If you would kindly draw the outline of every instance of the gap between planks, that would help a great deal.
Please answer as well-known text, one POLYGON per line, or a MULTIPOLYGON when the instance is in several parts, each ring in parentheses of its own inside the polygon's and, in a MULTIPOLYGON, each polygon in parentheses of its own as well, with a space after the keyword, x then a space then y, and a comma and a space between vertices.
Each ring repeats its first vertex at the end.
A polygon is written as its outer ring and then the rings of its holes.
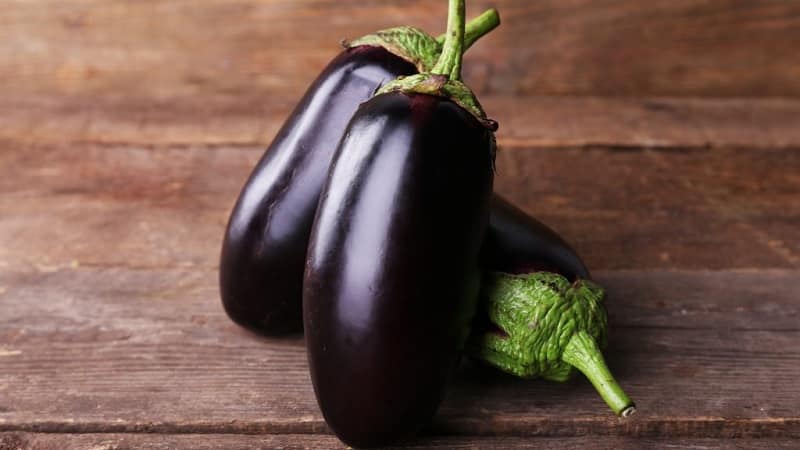
MULTIPOLYGON (((220 308, 214 271, 147 271, 75 269, 49 273, 0 273, 9 289, 0 298, 0 306, 8 313, 0 318, 0 345, 6 351, 0 376, 0 430, 75 433, 109 432, 182 433, 328 433, 313 399, 301 338, 259 339, 231 324, 220 308)), ((597 273, 598 281, 608 289, 612 329, 607 359, 621 383, 640 406, 639 415, 621 421, 610 414, 587 382, 580 377, 566 384, 519 380, 473 364, 464 364, 429 432, 450 435, 574 436, 800 437, 800 419, 795 414, 800 392, 792 381, 798 377, 798 338, 797 271, 715 272, 653 272, 597 273), (693 329, 660 329, 676 322, 693 329)))
MULTIPOLYGON (((299 450, 304 449, 344 449, 349 448, 332 436, 310 435, 233 435, 147 434, 48 434, 26 433, 0 433, 0 449, 27 450, 120 450, 133 448, 143 450, 170 448, 176 450, 250 450, 270 448, 299 450)), ((493 449, 520 449, 543 448, 554 450, 579 448, 584 449, 609 448, 638 450, 646 448, 678 447, 698 450, 728 448, 740 448, 777 450, 782 449, 796 449, 797 441, 790 439, 739 439, 722 442, 716 439, 700 438, 692 439, 665 437, 651 439, 618 437, 540 438, 498 437, 456 437, 422 436, 407 443, 392 447, 399 449, 437 449, 460 450, 493 449)))
MULTIPOLYGON (((443 424, 436 417, 432 426, 422 432, 423 436, 446 436, 454 438, 496 436, 538 438, 622 437, 637 439, 657 438, 667 436, 674 438, 756 439, 785 438, 800 439, 800 418, 744 419, 729 419, 718 417, 653 418, 643 419, 633 417, 628 419, 578 418, 550 419, 538 417, 517 419, 481 419, 481 425, 476 427, 476 420, 448 420, 447 424, 443 424), (610 424, 612 420, 619 423, 610 424)), ((88 434, 109 433, 119 434, 226 435, 278 436, 293 435, 316 436, 332 436, 332 432, 322 419, 302 424, 294 423, 279 424, 186 422, 180 423, 139 423, 133 424, 98 422, 94 423, 38 422, 7 424, 0 423, 0 433, 88 434)))
MULTIPOLYGON (((517 97, 490 95, 481 99, 488 113, 502 125, 497 135, 501 147, 507 149, 552 148, 601 148, 628 151, 643 149, 670 151, 703 151, 716 148, 783 149, 800 147, 800 99, 776 98, 761 99, 570 97, 517 97)), ((301 95, 265 91, 244 98, 234 95, 174 96, 150 98, 81 96, 50 97, 10 95, 0 101, 0 141, 7 141, 6 147, 20 143, 131 146, 146 148, 193 146, 266 147, 301 95)))
MULTIPOLYGON (((574 245, 592 270, 647 269, 691 269, 800 268, 800 176, 800 151, 738 151, 734 149, 680 153, 593 151, 565 148, 539 151, 498 151, 495 190, 553 228, 574 245)), ((51 271, 74 266, 148 268, 213 268, 217 266, 224 227, 239 190, 263 151, 256 146, 247 151, 225 148, 145 149, 135 146, 112 149, 72 144, 34 144, 5 146, 0 141, 0 165, 13 168, 0 181, 0 269, 51 271)))

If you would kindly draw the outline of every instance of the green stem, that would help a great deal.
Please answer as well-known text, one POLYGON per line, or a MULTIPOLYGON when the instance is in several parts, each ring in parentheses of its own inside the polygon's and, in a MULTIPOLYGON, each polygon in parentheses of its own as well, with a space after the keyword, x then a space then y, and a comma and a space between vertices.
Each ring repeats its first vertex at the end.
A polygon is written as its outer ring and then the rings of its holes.
MULTIPOLYGON (((496 28, 500 25, 500 18, 496 9, 492 8, 482 13, 481 15, 469 21, 465 26, 464 47, 465 50, 469 48, 482 37, 496 28)), ((439 43, 444 43, 447 34, 443 34, 436 38, 439 43)))
POLYGON ((443 46, 443 50, 436 64, 431 71, 432 74, 448 76, 450 80, 460 80, 464 44, 465 22, 465 0, 449 0, 448 22, 446 36, 443 46))
POLYGON ((618 384, 609 370, 595 341, 589 334, 583 331, 577 331, 570 340, 565 349, 561 359, 572 365, 582 372, 590 381, 603 399, 616 414, 624 417, 628 417, 636 412, 635 405, 618 384))

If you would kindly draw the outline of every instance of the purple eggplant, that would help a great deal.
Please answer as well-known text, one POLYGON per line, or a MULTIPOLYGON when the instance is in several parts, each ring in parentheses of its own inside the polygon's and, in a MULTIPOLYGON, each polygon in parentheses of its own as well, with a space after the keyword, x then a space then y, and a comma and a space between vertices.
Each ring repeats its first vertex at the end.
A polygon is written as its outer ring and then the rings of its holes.
POLYGON ((489 226, 482 250, 482 265, 486 270, 516 274, 521 274, 539 271, 548 271, 558 273, 572 281, 591 278, 589 271, 580 257, 565 240, 549 227, 530 216, 500 196, 495 195, 493 199, 489 226))
MULTIPOLYGON (((229 220, 222 247, 219 278, 222 303, 229 317, 237 323, 261 334, 274 335, 302 330, 302 278, 307 246, 315 211, 332 156, 349 120, 360 104, 370 98, 383 84, 403 75, 411 75, 432 68, 442 48, 441 43, 418 29, 401 27, 369 35, 355 41, 329 64, 313 83, 268 148, 243 187, 229 220)), ((469 45, 498 25, 499 19, 496 10, 489 10, 469 24, 466 40, 469 45)))
POLYGON ((338 148, 318 207, 309 245, 303 292, 303 313, 310 372, 319 406, 329 426, 344 443, 358 447, 387 445, 413 434, 428 422, 437 409, 466 342, 477 304, 481 278, 479 255, 489 218, 495 147, 493 128, 469 90, 459 80, 464 28, 464 0, 451 0, 447 39, 441 57, 431 73, 412 76, 389 84, 356 111, 338 148))

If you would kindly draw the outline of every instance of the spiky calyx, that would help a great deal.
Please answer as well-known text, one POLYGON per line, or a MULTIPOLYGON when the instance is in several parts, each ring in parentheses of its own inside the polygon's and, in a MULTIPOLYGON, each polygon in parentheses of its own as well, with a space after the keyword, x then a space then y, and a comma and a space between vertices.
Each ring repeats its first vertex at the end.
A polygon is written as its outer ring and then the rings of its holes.
POLYGON ((454 102, 472 115, 482 124, 493 131, 497 131, 497 122, 488 119, 482 107, 474 94, 461 80, 461 72, 463 53, 467 42, 464 18, 465 10, 465 0, 449 0, 449 6, 447 32, 439 57, 430 70, 408 77, 401 77, 383 86, 375 95, 393 92, 400 92, 408 94, 421 94, 442 97, 454 102))
POLYGON ((497 329, 484 330, 472 337, 469 347, 470 354, 506 372, 525 378, 541 377, 555 381, 566 381, 577 369, 584 373, 615 413, 625 416, 633 413, 633 402, 627 397, 609 371, 600 350, 606 345, 608 330, 607 315, 603 302, 605 295, 603 289, 591 281, 581 280, 571 283, 561 275, 545 272, 536 272, 523 275, 493 273, 486 275, 482 295, 482 310, 478 312, 497 329))
MULTIPOLYGON (((442 52, 446 35, 435 38, 419 28, 408 26, 402 26, 383 30, 361 37, 352 41, 344 41, 343 45, 347 48, 357 47, 362 45, 377 46, 381 47, 416 66, 419 72, 428 72, 434 67, 442 52)), ((469 48, 482 37, 490 32, 500 24, 498 11, 492 8, 486 11, 466 24, 464 43, 464 48, 469 48)))
POLYGON ((600 287, 589 281, 580 280, 573 286, 565 277, 547 272, 536 272, 524 275, 515 275, 495 273, 487 275, 483 295, 486 300, 482 305, 490 321, 501 329, 504 335, 489 332, 483 335, 479 348, 481 358, 505 371, 524 378, 541 377, 555 381, 566 381, 574 370, 573 366, 561 360, 563 353, 572 336, 579 330, 586 332, 603 346, 607 338, 607 317, 602 302, 604 293, 600 287))
POLYGON ((384 85, 376 94, 395 92, 417 93, 437 96, 449 99, 471 114, 483 125, 494 132, 499 128, 496 121, 487 118, 483 108, 474 94, 461 80, 453 80, 444 75, 424 73, 396 79, 384 85))
POLYGON ((345 47, 350 48, 365 45, 381 47, 416 66, 418 71, 423 72, 429 70, 434 66, 442 50, 442 44, 422 30, 409 26, 403 26, 379 31, 375 33, 361 37, 353 41, 344 43, 345 47))

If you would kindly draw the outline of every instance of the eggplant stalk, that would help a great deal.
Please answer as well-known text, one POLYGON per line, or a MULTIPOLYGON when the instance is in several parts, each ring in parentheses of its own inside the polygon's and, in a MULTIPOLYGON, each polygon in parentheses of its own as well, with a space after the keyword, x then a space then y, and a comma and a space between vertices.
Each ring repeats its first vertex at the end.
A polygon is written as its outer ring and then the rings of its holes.
POLYGON ((609 407, 618 415, 626 418, 636 412, 634 404, 621 388, 607 366, 594 338, 584 331, 578 331, 572 337, 563 352, 562 359, 582 372, 589 380, 609 407))
POLYGON ((606 311, 602 302, 606 292, 592 281, 582 280, 571 283, 561 275, 545 272, 536 272, 523 275, 515 275, 496 272, 488 275, 484 283, 482 296, 484 300, 478 314, 501 330, 489 330, 473 335, 469 348, 472 355, 504 371, 523 378, 541 377, 560 382, 568 380, 576 369, 584 373, 611 409, 618 415, 626 417, 635 413, 635 406, 616 381, 607 366, 600 349, 605 346, 608 331, 606 311))
POLYGON ((449 3, 447 30, 442 52, 436 64, 431 70, 432 74, 448 76, 449 80, 454 81, 460 81, 463 56, 465 28, 465 0, 451 0, 449 3))
MULTIPOLYGON (((499 14, 496 9, 490 8, 477 17, 466 23, 464 38, 464 49, 468 49, 479 39, 493 30, 500 25, 500 19, 499 14)), ((442 34, 435 39, 440 43, 444 44, 447 34, 442 34)))

